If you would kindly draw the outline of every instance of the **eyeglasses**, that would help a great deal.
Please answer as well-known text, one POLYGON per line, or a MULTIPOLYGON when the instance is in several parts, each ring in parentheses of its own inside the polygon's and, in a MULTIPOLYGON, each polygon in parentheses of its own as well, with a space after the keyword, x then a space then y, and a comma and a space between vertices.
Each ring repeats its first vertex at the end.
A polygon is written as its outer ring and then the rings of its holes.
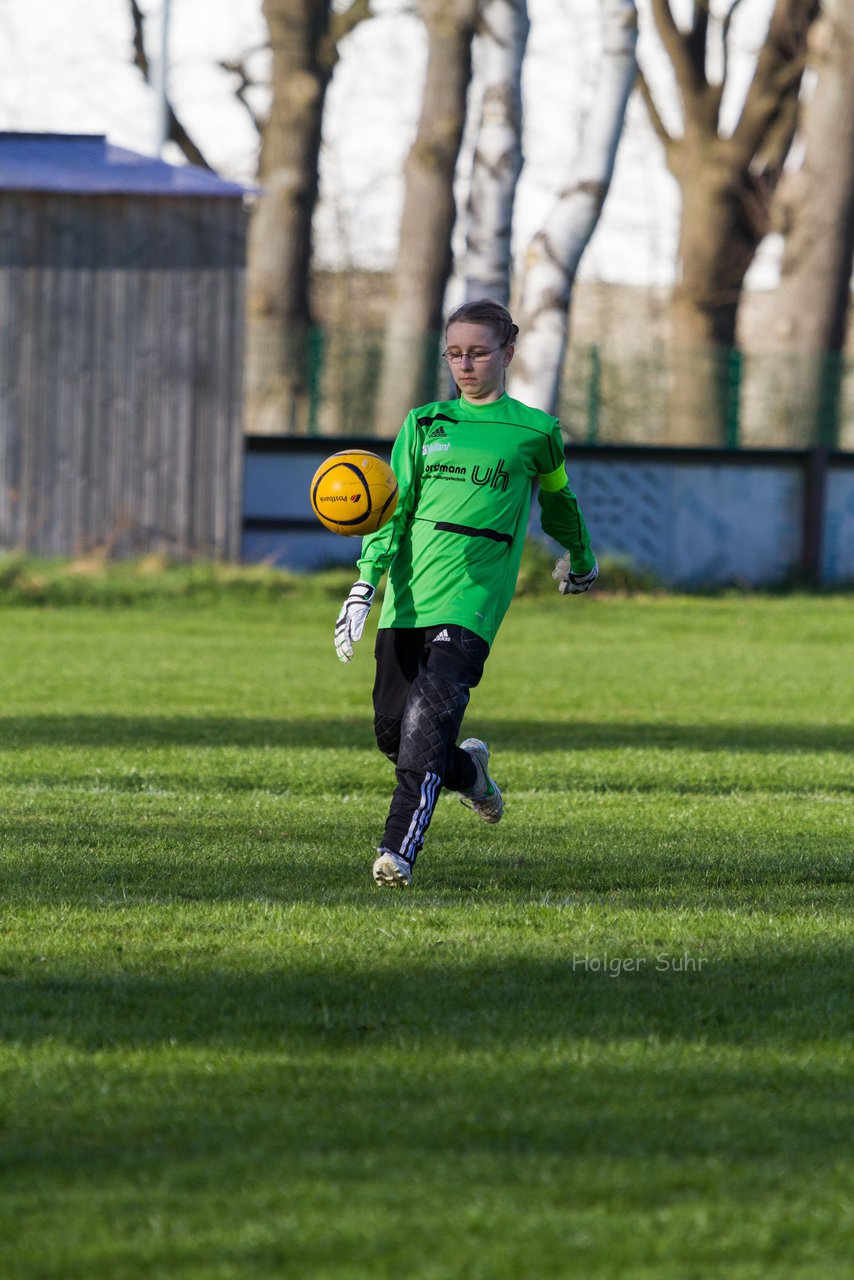
POLYGON ((446 350, 442 353, 443 358, 453 365, 459 365, 465 358, 469 358, 473 363, 481 363, 485 361, 495 352, 502 349, 507 344, 501 344, 494 348, 486 350, 479 350, 464 352, 453 350, 446 350))

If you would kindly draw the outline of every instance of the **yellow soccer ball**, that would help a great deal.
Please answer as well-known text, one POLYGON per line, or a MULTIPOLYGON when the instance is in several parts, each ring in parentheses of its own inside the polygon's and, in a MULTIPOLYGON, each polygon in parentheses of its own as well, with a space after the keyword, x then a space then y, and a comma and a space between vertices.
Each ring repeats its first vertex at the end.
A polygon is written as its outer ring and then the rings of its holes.
POLYGON ((382 527, 394 514, 398 497, 398 486, 394 473, 384 460, 373 452, 349 450, 334 454, 325 460, 314 474, 310 488, 310 499, 313 511, 324 527, 337 534, 348 536, 360 536, 371 533, 382 527))

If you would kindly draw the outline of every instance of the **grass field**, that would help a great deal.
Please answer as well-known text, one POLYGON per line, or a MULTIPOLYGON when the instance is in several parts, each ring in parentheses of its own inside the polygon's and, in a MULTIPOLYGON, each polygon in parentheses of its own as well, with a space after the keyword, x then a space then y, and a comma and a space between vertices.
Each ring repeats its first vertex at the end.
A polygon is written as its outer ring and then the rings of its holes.
POLYGON ((318 582, 274 596, 223 593, 219 600, 158 598, 130 607, 7 607, 0 610, 2 930, 0 934, 0 1275, 5 1280, 266 1280, 273 1277, 642 1280, 815 1280, 854 1275, 854 985, 852 803, 854 600, 849 597, 520 599, 508 618, 467 716, 468 729, 489 739, 508 804, 504 822, 490 829, 448 795, 441 800, 411 894, 377 892, 368 875, 393 776, 370 740, 371 640, 344 669, 330 646, 339 591, 318 582))

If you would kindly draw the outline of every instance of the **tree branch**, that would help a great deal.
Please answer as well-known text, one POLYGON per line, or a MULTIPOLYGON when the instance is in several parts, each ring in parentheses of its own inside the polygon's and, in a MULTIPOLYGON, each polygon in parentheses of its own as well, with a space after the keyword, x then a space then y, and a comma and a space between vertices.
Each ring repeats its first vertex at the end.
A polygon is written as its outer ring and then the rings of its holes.
POLYGON ((706 83, 704 69, 701 79, 698 79, 695 57, 690 48, 688 40, 678 28, 675 21, 669 0, 652 0, 652 12, 657 31, 667 54, 673 66, 686 117, 688 104, 694 104, 705 88, 706 83))
POLYGON ((647 111, 653 130, 664 148, 668 154, 677 141, 667 130, 651 92, 649 85, 642 71, 638 67, 636 83, 647 111))
MULTIPOLYGON (((167 118, 167 136, 169 140, 175 142, 184 156, 190 163, 213 171, 213 167, 207 160, 178 117, 167 96, 166 104, 167 118)), ((151 85, 151 68, 145 45, 144 34, 145 18, 136 0, 129 0, 133 26, 134 65, 140 70, 146 83, 151 85)))
POLYGON ((133 29, 134 64, 142 73, 146 83, 150 83, 150 68, 144 42, 144 17, 136 0, 129 0, 133 29))
POLYGON ((214 172, 213 167, 186 129, 167 99, 167 123, 168 139, 176 144, 181 152, 190 163, 214 172))
POLYGON ((371 0, 353 0, 348 9, 342 12, 336 12, 332 15, 330 32, 333 42, 337 46, 343 38, 353 30, 358 24, 372 16, 371 5, 371 0))
POLYGON ((253 107, 248 96, 248 92, 257 87, 257 82, 247 69, 246 60, 247 56, 258 50, 249 50, 240 57, 230 60, 222 60, 217 64, 225 71, 237 77, 238 83, 234 91, 237 98, 249 115, 252 123, 260 135, 263 125, 263 121, 253 107))
POLYGON ((796 133, 799 115, 798 95, 789 94, 783 103, 779 112, 763 139, 754 163, 754 170, 765 177, 772 191, 775 189, 782 175, 783 167, 796 133))
POLYGON ((685 47, 692 66, 694 76, 699 89, 705 89, 708 85, 708 79, 706 73, 706 52, 710 14, 707 0, 695 0, 693 18, 690 30, 684 38, 685 47))
POLYGON ((729 41, 730 31, 734 15, 742 0, 733 0, 733 1, 723 20, 722 27, 722 84, 725 85, 729 71, 729 41))
POLYGON ((821 9, 818 0, 777 0, 769 27, 740 116, 730 139, 731 148, 739 155, 744 166, 750 163, 763 140, 781 113, 786 112, 786 98, 797 96, 806 61, 808 30, 821 9))
POLYGON ((339 45, 341 40, 363 21, 372 17, 371 0, 352 0, 347 10, 331 13, 328 29, 318 46, 318 63, 331 75, 339 57, 339 45))

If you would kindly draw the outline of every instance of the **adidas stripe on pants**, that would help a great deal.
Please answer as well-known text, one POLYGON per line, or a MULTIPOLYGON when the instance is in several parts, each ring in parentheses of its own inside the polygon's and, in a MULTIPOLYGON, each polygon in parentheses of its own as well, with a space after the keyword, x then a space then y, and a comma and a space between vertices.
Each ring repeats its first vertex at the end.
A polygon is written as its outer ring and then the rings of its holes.
POLYGON ((424 842, 442 786, 463 791, 474 784, 476 773, 470 758, 455 745, 472 688, 479 682, 489 649, 485 641, 463 627, 452 626, 412 629, 380 629, 376 642, 377 674, 374 689, 375 730, 379 747, 396 765, 396 782, 381 846, 414 862, 424 842))

